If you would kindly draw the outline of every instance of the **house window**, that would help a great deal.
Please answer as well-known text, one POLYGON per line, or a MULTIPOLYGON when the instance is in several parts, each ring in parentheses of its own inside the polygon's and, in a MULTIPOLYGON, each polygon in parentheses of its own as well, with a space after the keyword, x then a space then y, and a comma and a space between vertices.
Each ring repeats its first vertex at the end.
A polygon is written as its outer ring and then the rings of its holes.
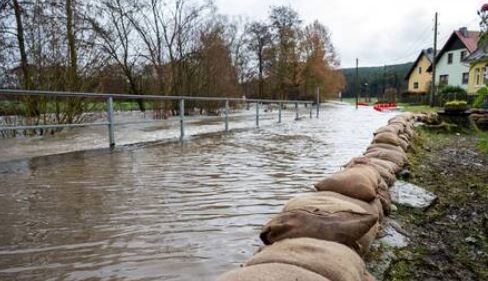
POLYGON ((421 74, 422 72, 422 67, 419 67, 418 69, 418 73, 421 74))
POLYGON ((476 86, 480 86, 480 85, 484 84, 484 82, 485 68, 476 68, 475 70, 475 74, 476 86))
POLYGON ((449 53, 448 56, 448 62, 446 63, 451 64, 453 63, 453 53, 449 53))
POLYGON ((413 88, 416 89, 420 88, 419 87, 419 83, 418 82, 414 82, 413 84, 413 88))
POLYGON ((466 85, 467 83, 468 85, 469 77, 469 73, 463 73, 462 76, 462 84, 466 85))
POLYGON ((440 75, 439 83, 444 85, 448 85, 448 77, 450 76, 446 75, 440 75))
POLYGON ((467 56, 467 52, 466 51, 462 51, 461 53, 460 60, 462 63, 464 61, 467 56))

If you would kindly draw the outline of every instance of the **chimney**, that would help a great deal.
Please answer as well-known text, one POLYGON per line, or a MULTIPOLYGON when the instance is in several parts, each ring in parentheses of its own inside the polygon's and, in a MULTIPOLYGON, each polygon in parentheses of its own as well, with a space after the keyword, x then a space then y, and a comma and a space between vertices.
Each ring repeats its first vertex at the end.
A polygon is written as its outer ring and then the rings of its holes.
POLYGON ((462 35, 464 37, 468 37, 468 31, 467 27, 461 27, 459 30, 459 31, 462 35))

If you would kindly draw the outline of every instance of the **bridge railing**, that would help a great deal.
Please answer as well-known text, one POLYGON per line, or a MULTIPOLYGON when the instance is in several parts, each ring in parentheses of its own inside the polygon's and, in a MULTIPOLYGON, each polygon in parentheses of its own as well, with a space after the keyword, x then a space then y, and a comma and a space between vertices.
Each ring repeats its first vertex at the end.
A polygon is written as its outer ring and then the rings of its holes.
MULTIPOLYGON (((9 131, 18 131, 42 129, 54 129, 99 126, 107 126, 108 133, 109 147, 114 149, 115 145, 115 127, 121 125, 150 123, 155 121, 124 122, 123 124, 114 122, 114 100, 131 100, 154 101, 178 101, 178 113, 180 132, 180 141, 185 140, 185 101, 206 101, 221 102, 224 108, 223 112, 224 132, 229 133, 229 127, 230 102, 242 103, 255 105, 255 123, 258 128, 260 124, 260 107, 264 104, 278 104, 278 123, 282 123, 282 113, 283 105, 290 104, 294 105, 295 115, 295 120, 299 120, 299 105, 304 105, 309 106, 310 112, 310 118, 313 118, 313 101, 291 100, 257 99, 237 98, 215 97, 172 96, 146 95, 115 94, 107 93, 60 92, 56 91, 21 90, 0 89, 0 97, 10 98, 19 97, 56 97, 79 98, 102 99, 106 104, 106 121, 102 122, 57 124, 48 124, 1 126, 0 132, 9 131)), ((316 103, 316 117, 319 117, 320 104, 316 103)))

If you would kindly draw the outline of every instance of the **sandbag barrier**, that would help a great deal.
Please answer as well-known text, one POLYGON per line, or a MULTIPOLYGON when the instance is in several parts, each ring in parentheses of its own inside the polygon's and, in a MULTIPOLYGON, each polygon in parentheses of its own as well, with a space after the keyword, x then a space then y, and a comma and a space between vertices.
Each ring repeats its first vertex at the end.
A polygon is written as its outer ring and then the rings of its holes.
POLYGON ((391 118, 386 125, 375 131, 373 141, 362 156, 354 158, 343 166, 343 169, 315 184, 316 192, 301 194, 289 200, 282 211, 271 219, 262 229, 260 236, 265 246, 239 268, 221 275, 217 281, 254 281, 258 280, 287 281, 368 281, 376 280, 367 270, 362 257, 368 250, 380 230, 383 219, 390 214, 391 200, 389 189, 395 182, 397 174, 408 165, 407 152, 410 146, 410 142, 415 136, 414 124, 417 122, 434 123, 439 119, 436 113, 405 113, 391 118))

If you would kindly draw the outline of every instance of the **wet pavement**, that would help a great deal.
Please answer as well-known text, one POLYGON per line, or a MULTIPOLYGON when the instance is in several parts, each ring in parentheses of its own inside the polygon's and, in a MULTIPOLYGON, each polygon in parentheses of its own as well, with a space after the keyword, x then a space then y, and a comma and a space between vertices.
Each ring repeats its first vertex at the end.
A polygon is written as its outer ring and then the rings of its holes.
MULTIPOLYGON (((292 113, 281 126, 270 119, 259 129, 237 131, 227 135, 216 134, 203 137, 193 137, 182 145, 176 143, 129 146, 112 153, 106 151, 82 152, 0 163, 0 280, 213 280, 221 273, 236 267, 254 253, 261 244, 258 237, 261 226, 274 214, 280 211, 286 201, 298 193, 312 190, 312 184, 326 175, 336 171, 351 158, 361 153, 371 140, 373 131, 387 122, 391 115, 376 112, 370 108, 361 108, 357 111, 352 106, 328 105, 322 109, 320 120, 305 118, 296 122, 291 121, 292 113)), ((150 135, 177 135, 178 127, 155 128, 150 135)), ((236 117, 233 127, 253 128, 253 118, 242 120, 236 117)), ((52 146, 62 140, 43 140, 39 149, 52 146)), ((211 132, 213 127, 199 127, 196 123, 194 131, 211 132)), ((215 126, 222 130, 222 123, 209 125, 203 122, 202 126, 215 126)), ((69 136, 71 142, 86 140, 69 136)))

